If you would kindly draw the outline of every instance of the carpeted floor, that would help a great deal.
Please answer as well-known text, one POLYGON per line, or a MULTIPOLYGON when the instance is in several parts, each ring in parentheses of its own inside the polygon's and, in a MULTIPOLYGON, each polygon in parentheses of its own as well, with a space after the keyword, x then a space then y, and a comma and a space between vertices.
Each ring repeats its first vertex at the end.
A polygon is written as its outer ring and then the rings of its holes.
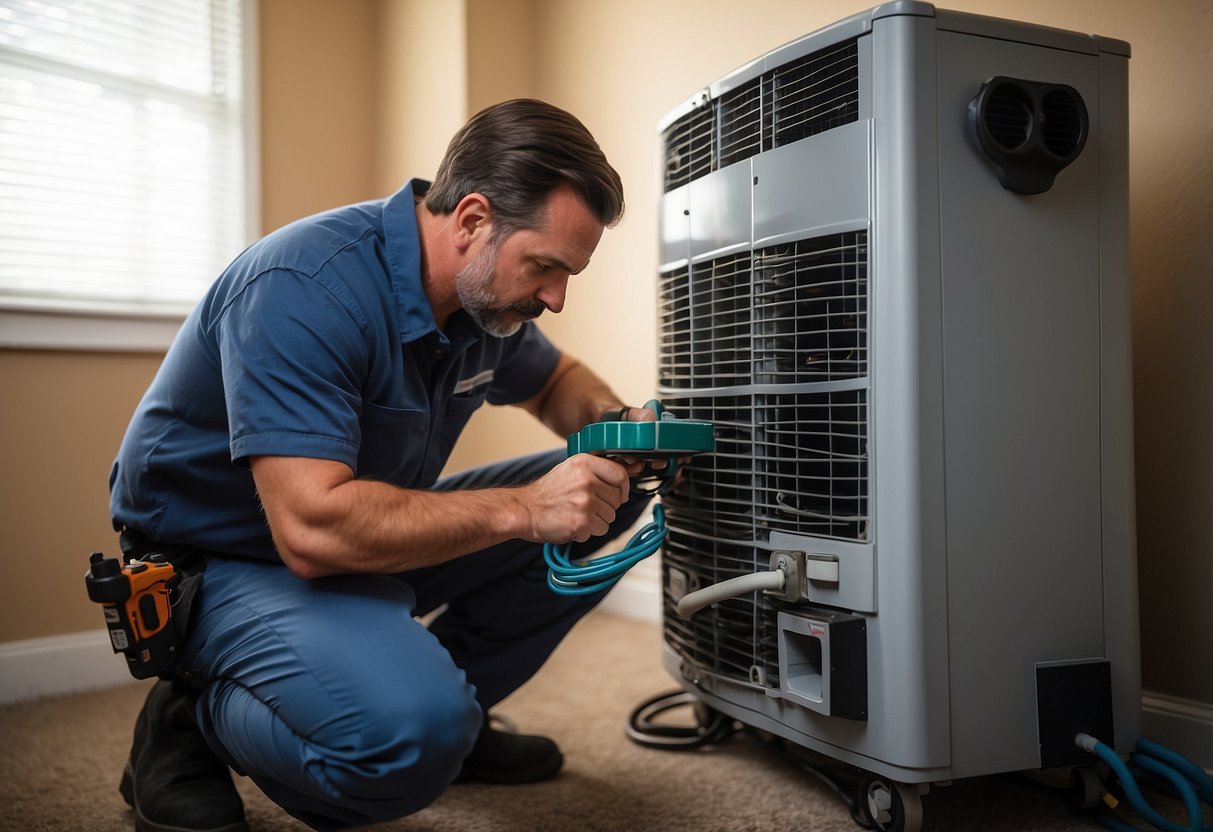
MULTIPOLYGON (((498 708, 524 731, 548 733, 559 741, 567 756, 564 772, 553 782, 523 787, 456 786, 421 814, 370 828, 380 832, 576 832, 584 829, 602 832, 740 832, 744 830, 846 832, 857 829, 841 801, 823 784, 743 733, 718 746, 691 754, 644 749, 627 740, 623 728, 628 711, 641 700, 674 687, 660 665, 659 627, 598 611, 579 625, 537 677, 498 708)), ((146 691, 146 682, 112 689, 0 707, 0 829, 15 832, 46 830, 131 830, 133 817, 115 789, 129 747, 131 728, 146 691)), ((1074 832, 1103 828, 1069 809, 1062 797, 1009 777, 970 779, 932 790, 924 799, 925 828, 934 832, 1074 832)), ((253 832, 283 832, 306 829, 265 799, 249 781, 237 778, 253 832)))

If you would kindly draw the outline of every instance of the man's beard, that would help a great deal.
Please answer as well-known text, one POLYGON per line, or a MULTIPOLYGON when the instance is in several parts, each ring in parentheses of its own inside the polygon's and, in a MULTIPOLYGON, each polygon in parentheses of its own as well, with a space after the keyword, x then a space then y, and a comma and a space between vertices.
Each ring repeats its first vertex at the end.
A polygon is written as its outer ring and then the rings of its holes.
POLYGON ((521 301, 498 307, 491 305, 497 301, 490 290, 495 274, 498 250, 497 241, 490 241, 457 276, 456 288, 462 307, 472 318, 478 326, 490 335, 501 338, 509 337, 517 332, 525 321, 539 316, 546 308, 543 304, 533 301, 521 301), (506 313, 514 313, 523 319, 510 321, 506 319, 506 313))

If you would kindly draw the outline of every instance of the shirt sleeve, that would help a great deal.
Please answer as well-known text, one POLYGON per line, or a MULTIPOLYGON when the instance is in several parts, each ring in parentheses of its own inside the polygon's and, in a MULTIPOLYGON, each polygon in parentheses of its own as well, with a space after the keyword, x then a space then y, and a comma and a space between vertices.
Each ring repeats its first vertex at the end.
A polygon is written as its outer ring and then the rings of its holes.
POLYGON ((244 465, 249 457, 262 455, 311 457, 341 461, 356 470, 360 442, 361 388, 368 353, 364 335, 351 310, 325 286, 299 273, 278 269, 256 276, 225 308, 215 324, 229 424, 231 458, 244 465))
POLYGON ((507 339, 486 399, 492 404, 515 404, 529 399, 539 392, 554 370, 560 357, 560 352, 546 337, 533 322, 527 321, 514 335, 507 339))

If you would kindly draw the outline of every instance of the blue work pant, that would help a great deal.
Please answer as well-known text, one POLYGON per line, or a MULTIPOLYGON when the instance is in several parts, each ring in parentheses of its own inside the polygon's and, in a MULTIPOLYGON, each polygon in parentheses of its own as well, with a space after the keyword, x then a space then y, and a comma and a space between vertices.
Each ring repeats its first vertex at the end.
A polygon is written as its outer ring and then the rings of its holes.
MULTIPOLYGON (((423 808, 439 796, 457 774, 483 723, 483 713, 532 677, 572 626, 602 598, 602 593, 581 597, 559 596, 547 588, 541 545, 515 539, 440 565, 394 575, 350 575, 303 581, 279 563, 219 557, 209 559, 181 664, 196 675, 198 722, 209 744, 231 767, 247 775, 276 803, 315 829, 335 829, 398 818, 423 808), (447 605, 427 628, 414 618, 447 605)), ((456 475, 434 485, 439 491, 531 482, 565 458, 562 451, 529 456, 456 475)), ((648 498, 635 495, 623 506, 609 534, 573 547, 576 554, 588 555, 628 529, 643 511, 648 498)))

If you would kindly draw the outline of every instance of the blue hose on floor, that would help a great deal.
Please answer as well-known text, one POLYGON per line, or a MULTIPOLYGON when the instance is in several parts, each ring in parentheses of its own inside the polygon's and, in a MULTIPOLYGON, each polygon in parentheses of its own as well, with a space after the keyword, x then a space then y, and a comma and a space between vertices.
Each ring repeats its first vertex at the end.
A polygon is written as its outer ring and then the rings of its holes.
MULTIPOLYGON (((1139 739, 1127 763, 1110 747, 1087 734, 1078 734, 1074 744, 1094 754, 1111 769, 1116 776, 1131 808, 1162 832, 1213 832, 1213 826, 1204 824, 1202 802, 1213 808, 1213 779, 1190 760, 1149 740, 1139 739), (1155 784, 1182 802, 1188 815, 1188 825, 1181 825, 1166 818, 1149 805, 1138 786, 1139 779, 1155 784)), ((1097 818, 1104 826, 1117 832, 1143 832, 1139 828, 1119 820, 1105 807, 1097 811, 1097 818)))

